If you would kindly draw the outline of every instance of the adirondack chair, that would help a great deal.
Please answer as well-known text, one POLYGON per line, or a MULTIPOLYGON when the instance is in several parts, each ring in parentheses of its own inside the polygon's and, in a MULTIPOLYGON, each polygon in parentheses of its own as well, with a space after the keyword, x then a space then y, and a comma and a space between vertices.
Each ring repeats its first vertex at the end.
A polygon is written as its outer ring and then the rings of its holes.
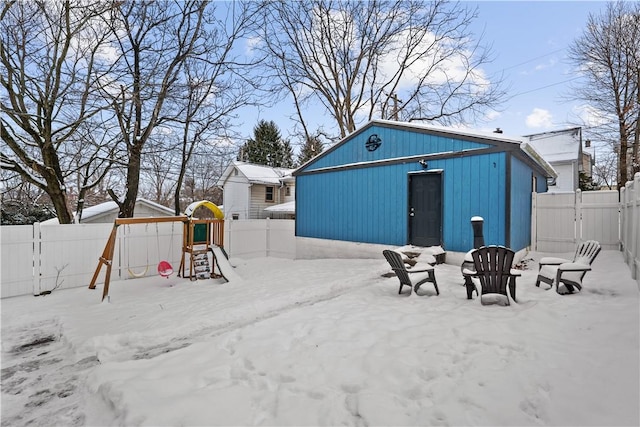
POLYGON ((407 270, 401 255, 398 252, 390 250, 383 250, 383 255, 400 281, 399 294, 401 294, 404 286, 409 286, 411 294, 411 290, 416 293, 422 284, 429 282, 433 283, 437 295, 439 295, 439 291, 433 266, 426 266, 422 267, 418 270, 407 270))
POLYGON ((553 257, 545 257, 539 260, 539 271, 536 282, 536 286, 539 287, 541 282, 548 284, 552 289, 554 284, 556 285, 556 290, 559 294, 568 293, 573 293, 575 289, 582 290, 582 281, 587 271, 591 271, 591 265, 602 248, 598 241, 590 240, 581 243, 577 248, 573 260, 553 257), (559 284, 563 283, 567 292, 560 292, 559 284))
POLYGON ((515 254, 512 250, 503 246, 483 246, 472 251, 471 255, 473 259, 474 267, 473 271, 466 269, 462 274, 477 278, 481 286, 481 293, 480 297, 482 305, 494 303, 503 303, 503 305, 510 305, 509 296, 507 293, 507 286, 509 289, 509 293, 512 299, 517 302, 516 297, 516 278, 521 276, 520 272, 511 268, 515 254))

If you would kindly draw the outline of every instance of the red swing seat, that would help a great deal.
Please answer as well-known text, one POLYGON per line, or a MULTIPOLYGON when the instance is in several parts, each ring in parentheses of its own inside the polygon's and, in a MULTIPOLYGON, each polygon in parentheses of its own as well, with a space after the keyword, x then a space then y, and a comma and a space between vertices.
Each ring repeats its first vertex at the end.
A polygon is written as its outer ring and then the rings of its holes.
POLYGON ((168 261, 160 261, 157 267, 158 272, 160 276, 168 278, 173 272, 173 269, 171 265, 168 261))

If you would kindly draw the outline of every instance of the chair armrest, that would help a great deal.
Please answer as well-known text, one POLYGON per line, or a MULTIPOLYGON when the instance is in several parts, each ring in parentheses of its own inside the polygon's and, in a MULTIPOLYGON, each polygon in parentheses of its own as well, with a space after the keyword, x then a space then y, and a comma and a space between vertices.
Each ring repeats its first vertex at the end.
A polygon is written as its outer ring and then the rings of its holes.
POLYGON ((417 270, 413 270, 407 269, 407 273, 414 273, 427 272, 432 271, 435 269, 432 267, 430 268, 422 268, 417 270))
POLYGON ((462 270, 462 274, 466 276, 476 276, 477 274, 477 272, 473 270, 467 269, 469 268, 465 268, 462 270))
POLYGON ((565 263, 561 264, 558 268, 558 271, 589 271, 592 269, 590 265, 579 263, 574 263, 568 262, 570 263, 565 263))
POLYGON ((522 275, 521 271, 520 270, 512 269, 510 271, 510 275, 516 277, 521 277, 522 275))
POLYGON ((545 265, 558 265, 566 263, 571 263, 571 260, 561 258, 551 257, 544 257, 540 259, 539 264, 540 266, 545 265))
POLYGON ((431 264, 423 261, 418 261, 416 264, 407 269, 408 272, 413 272, 411 271, 417 272, 421 272, 430 271, 434 269, 434 265, 431 264))

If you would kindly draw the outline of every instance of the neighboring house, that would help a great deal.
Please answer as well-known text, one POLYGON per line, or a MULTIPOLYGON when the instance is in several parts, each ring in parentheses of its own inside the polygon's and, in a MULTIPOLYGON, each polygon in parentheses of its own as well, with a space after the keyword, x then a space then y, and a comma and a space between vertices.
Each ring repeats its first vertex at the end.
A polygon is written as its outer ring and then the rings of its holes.
POLYGON ((582 133, 580 127, 563 130, 554 131, 524 136, 536 150, 554 169, 558 175, 554 183, 549 186, 548 192, 572 192, 579 188, 579 172, 584 171, 589 177, 591 174, 591 166, 593 159, 588 153, 584 153, 582 149, 582 133), (585 161, 585 154, 589 160, 585 161))
POLYGON ((296 178, 296 237, 392 245, 441 246, 448 251, 466 252, 473 247, 473 231, 469 220, 474 216, 483 216, 485 243, 509 246, 517 251, 531 244, 531 196, 533 191, 542 192, 547 191, 547 179, 555 177, 553 169, 521 138, 492 133, 478 133, 457 129, 375 119, 300 167, 293 174, 296 178))
POLYGON ((291 175, 293 169, 276 168, 237 161, 233 161, 226 169, 218 181, 217 185, 223 187, 223 202, 225 218, 232 219, 261 219, 283 215, 290 217, 296 213, 289 210, 283 213, 270 213, 266 208, 274 208, 281 204, 295 201, 295 178, 291 175))
MULTIPOLYGON (((95 223, 113 223, 118 216, 119 212, 118 205, 113 201, 109 201, 91 207, 87 207, 83 209, 80 223, 84 224, 95 223)), ((135 205, 134 217, 150 217, 171 216, 175 215, 173 209, 168 208, 159 204, 145 199, 138 198, 135 205)), ((42 223, 47 224, 58 223, 58 218, 53 218, 42 223)))

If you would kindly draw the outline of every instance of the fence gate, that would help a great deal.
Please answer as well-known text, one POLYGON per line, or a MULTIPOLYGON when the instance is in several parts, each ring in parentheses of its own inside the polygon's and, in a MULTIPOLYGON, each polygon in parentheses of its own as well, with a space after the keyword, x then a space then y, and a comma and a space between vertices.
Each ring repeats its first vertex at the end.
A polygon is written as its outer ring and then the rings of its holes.
POLYGON ((592 239, 599 241, 603 249, 618 250, 620 245, 620 224, 618 194, 616 190, 585 192, 579 190, 574 193, 551 193, 533 194, 532 205, 532 249, 539 252, 573 252, 579 242, 592 239))

